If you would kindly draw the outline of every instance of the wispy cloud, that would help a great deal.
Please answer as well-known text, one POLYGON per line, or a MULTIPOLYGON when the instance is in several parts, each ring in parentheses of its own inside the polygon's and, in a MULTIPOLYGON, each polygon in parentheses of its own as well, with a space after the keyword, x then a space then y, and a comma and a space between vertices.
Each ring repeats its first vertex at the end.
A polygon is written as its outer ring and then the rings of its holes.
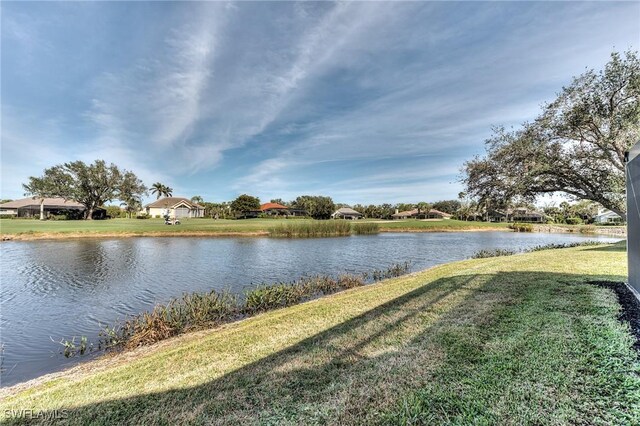
POLYGON ((101 74, 93 84, 96 96, 86 116, 100 128, 100 140, 108 139, 135 151, 137 147, 146 150, 150 159, 161 167, 166 165, 166 152, 173 159, 185 157, 187 168, 178 163, 176 168, 179 172, 214 162, 211 156, 193 156, 191 150, 184 152, 190 136, 201 117, 201 102, 204 95, 216 90, 210 87, 213 65, 218 38, 224 24, 226 9, 218 4, 207 4, 202 6, 195 18, 187 23, 181 23, 171 29, 160 44, 158 52, 151 52, 128 67, 120 70, 101 74))
MULTIPOLYGON (((363 34, 362 45, 347 50, 390 52, 391 56, 403 51, 414 56, 405 71, 394 67, 375 67, 367 72, 358 73, 358 83, 365 81, 374 88, 374 95, 367 96, 347 110, 327 111, 318 119, 300 125, 283 127, 284 133, 297 135, 292 143, 279 146, 271 158, 264 160, 236 183, 235 189, 249 188, 261 193, 270 193, 269 188, 289 190, 292 185, 285 176, 307 176, 305 183, 326 178, 321 187, 334 194, 361 194, 387 192, 389 198, 416 197, 416 188, 424 188, 425 184, 405 182, 408 191, 398 190, 396 177, 407 174, 402 172, 392 176, 382 174, 375 178, 359 176, 363 167, 357 163, 369 161, 370 167, 379 167, 376 160, 392 158, 400 171, 408 159, 424 156, 424 172, 418 177, 429 186, 438 175, 431 166, 440 160, 448 163, 450 179, 445 186, 452 197, 461 189, 454 177, 464 161, 482 150, 482 142, 488 136, 493 125, 516 125, 534 117, 543 102, 550 100, 556 90, 583 69, 585 63, 603 63, 613 46, 595 45, 592 37, 585 37, 588 27, 566 34, 566 26, 541 16, 541 10, 529 10, 513 21, 513 32, 519 36, 501 39, 498 34, 487 33, 490 43, 475 43, 461 55, 453 48, 465 32, 484 26, 501 17, 494 8, 475 15, 467 13, 454 30, 434 31, 435 46, 427 42, 414 51, 414 26, 407 25, 408 11, 387 10, 383 15, 391 22, 401 24, 391 30, 384 24, 363 34), (357 179, 344 179, 331 172, 351 161, 357 179), (323 162, 339 163, 305 173, 303 169, 323 162), (540 31, 533 31, 530 21, 534 16, 540 31), (438 43, 452 46, 451 51, 442 51, 438 43), (377 38, 379 32, 393 34, 388 38, 377 38), (409 46, 402 46, 397 40, 407 40, 409 46), (570 55, 571 49, 580 51, 580 55, 570 55), (553 44, 558 38, 564 38, 566 42, 553 44), (344 191, 341 187, 356 189, 344 191)), ((610 19, 610 10, 602 11, 580 7, 576 19, 589 26, 610 19)), ((424 30, 420 35, 422 41, 429 41, 430 30, 424 30)), ((417 15, 424 19, 431 11, 418 10, 417 15)), ((338 67, 347 60, 340 58, 330 66, 338 67)), ((619 30, 616 39, 625 38, 619 30)), ((497 27, 497 33, 506 29, 497 27)), ((368 58, 361 54, 358 59, 368 58)))
POLYGON ((346 202, 401 201, 454 197, 460 188, 454 177, 464 160, 481 151, 493 124, 515 125, 533 117, 545 101, 585 67, 602 67, 612 49, 626 49, 640 38, 637 20, 639 3, 603 3, 289 2, 183 2, 135 3, 3 3, 2 143, 3 195, 15 196, 19 182, 60 161, 103 158, 133 170, 148 182, 159 180, 174 187, 176 194, 221 200, 246 192, 266 197, 293 197, 302 193, 324 193, 346 202))

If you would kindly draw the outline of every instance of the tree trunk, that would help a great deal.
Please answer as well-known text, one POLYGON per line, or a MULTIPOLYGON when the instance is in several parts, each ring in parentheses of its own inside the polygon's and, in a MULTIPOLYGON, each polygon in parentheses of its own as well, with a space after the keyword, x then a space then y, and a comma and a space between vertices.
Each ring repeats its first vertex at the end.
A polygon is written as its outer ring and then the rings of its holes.
POLYGON ((41 199, 40 208, 40 220, 44 220, 45 219, 44 214, 44 198, 41 199))
POLYGON ((94 209, 95 208, 92 207, 88 208, 85 218, 85 220, 92 220, 92 217, 94 209))

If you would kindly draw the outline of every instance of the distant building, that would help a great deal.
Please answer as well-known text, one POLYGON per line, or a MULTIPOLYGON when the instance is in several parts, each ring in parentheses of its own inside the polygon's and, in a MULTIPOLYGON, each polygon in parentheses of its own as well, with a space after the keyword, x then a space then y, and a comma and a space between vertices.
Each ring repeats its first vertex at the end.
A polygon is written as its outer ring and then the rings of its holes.
POLYGON ((600 209, 598 213, 594 218, 594 222, 599 224, 612 223, 622 223, 623 221, 622 217, 616 213, 610 210, 606 209, 600 209))
POLYGON ((431 209, 427 212, 419 211, 418 209, 414 209, 409 211, 397 212, 392 215, 392 219, 398 220, 401 219, 451 219, 452 215, 435 209, 431 209))
POLYGON ((353 209, 347 207, 343 207, 334 212, 331 216, 334 219, 340 219, 355 220, 360 219, 364 216, 362 214, 358 212, 353 209))
MULTIPOLYGON (((64 214, 76 218, 82 218, 86 209, 83 204, 70 200, 66 200, 62 198, 23 198, 25 199, 16 200, 0 204, 0 215, 19 217, 40 217, 41 205, 45 216, 60 215, 64 214)), ((99 208, 95 208, 93 215, 94 219, 104 218, 106 214, 105 209, 99 208)))
POLYGON ((489 220, 492 222, 516 222, 537 223, 541 223, 545 221, 546 216, 542 213, 522 207, 518 208, 503 210, 494 210, 489 213, 489 220))
POLYGON ((165 197, 144 206, 143 211, 152 217, 164 217, 167 213, 170 217, 177 218, 195 218, 204 217, 205 211, 204 207, 196 203, 191 202, 189 199, 182 197, 165 197))
POLYGON ((307 212, 303 209, 298 209, 285 206, 278 203, 270 203, 261 204, 259 211, 255 211, 245 212, 244 216, 248 218, 254 218, 259 216, 259 214, 275 215, 288 216, 307 216, 307 212))
POLYGON ((520 222, 541 223, 545 221, 545 215, 542 213, 524 208, 514 208, 510 213, 510 220, 514 222, 520 222))
POLYGON ((271 203, 266 203, 261 205, 259 210, 263 213, 275 215, 283 214, 287 214, 288 208, 285 206, 278 203, 273 203, 269 202, 271 203))

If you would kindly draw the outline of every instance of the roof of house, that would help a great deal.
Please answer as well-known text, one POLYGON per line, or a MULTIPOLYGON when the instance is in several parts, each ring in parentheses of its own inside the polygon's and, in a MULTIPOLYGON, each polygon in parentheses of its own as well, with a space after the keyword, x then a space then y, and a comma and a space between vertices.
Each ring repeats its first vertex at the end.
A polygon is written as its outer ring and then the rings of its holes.
POLYGON ((261 205, 260 208, 261 211, 264 211, 272 209, 288 209, 287 207, 282 205, 278 203, 273 203, 269 202, 271 203, 266 203, 261 205))
POLYGON ((440 211, 435 209, 432 209, 428 212, 431 214, 438 214, 444 217, 451 217, 452 215, 448 213, 440 211))
POLYGON ((346 215, 363 215, 351 208, 347 207, 343 207, 334 212, 333 215, 341 214, 346 215))
POLYGON ((393 214, 392 216, 409 216, 416 215, 418 212, 417 208, 412 210, 404 211, 393 214))
POLYGON ((542 213, 530 210, 518 208, 508 212, 513 216, 522 217, 543 217, 546 216, 542 213))
POLYGON ((509 208, 506 210, 492 210, 491 215, 508 216, 506 215, 523 217, 529 216, 542 217, 546 216, 542 213, 524 208, 509 208))
MULTIPOLYGON (((28 207, 29 206, 35 206, 39 208, 42 200, 42 198, 36 198, 31 197, 17 200, 16 200, 0 204, 0 208, 12 209, 28 207)), ((83 209, 86 207, 82 204, 71 200, 66 200, 62 198, 44 198, 44 206, 48 208, 52 207, 75 208, 79 208, 83 209)))
POLYGON ((204 208, 204 207, 196 203, 191 202, 190 200, 184 197, 165 197, 146 205, 145 208, 172 208, 180 203, 185 203, 192 207, 200 208, 204 208))
MULTIPOLYGON (((393 214, 392 217, 412 216, 417 215, 419 213, 418 209, 412 209, 414 210, 405 211, 393 214)), ((430 209, 428 213, 422 212, 420 213, 425 214, 438 214, 444 217, 451 217, 451 215, 447 213, 434 209, 430 209)))
POLYGON ((610 210, 606 209, 601 209, 595 217, 621 217, 620 215, 610 210))

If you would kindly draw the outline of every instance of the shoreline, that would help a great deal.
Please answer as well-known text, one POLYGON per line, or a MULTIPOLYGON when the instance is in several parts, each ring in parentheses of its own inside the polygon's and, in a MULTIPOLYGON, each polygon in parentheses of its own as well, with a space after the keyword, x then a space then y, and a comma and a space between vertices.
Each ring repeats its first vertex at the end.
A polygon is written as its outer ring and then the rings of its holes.
MULTIPOLYGON (((482 316, 509 308, 512 298, 521 299, 517 292, 507 298, 499 297, 506 288, 518 292, 528 289, 538 295, 553 294, 546 290, 561 290, 568 286, 570 296, 577 291, 598 294, 598 290, 586 290, 585 282, 595 289, 598 284, 592 281, 609 282, 618 281, 624 265, 623 255, 605 245, 596 249, 589 247, 563 249, 564 256, 544 251, 508 258, 474 259, 452 262, 362 287, 347 290, 289 307, 272 311, 216 327, 187 333, 151 345, 113 354, 106 354, 57 372, 47 374, 0 389, 0 400, 4 400, 3 408, 21 407, 49 413, 62 407, 69 419, 80 422, 115 409, 112 404, 101 400, 100 392, 94 392, 96 386, 122 376, 129 379, 127 390, 112 390, 107 384, 105 389, 114 401, 134 401, 135 405, 154 404, 156 400, 148 391, 161 391, 166 387, 165 370, 168 362, 183 370, 171 384, 172 392, 192 392, 193 384, 214 383, 231 374, 253 374, 256 368, 272 369, 270 364, 273 360, 283 367, 297 366, 298 357, 289 359, 285 348, 291 347, 319 349, 317 339, 351 338, 343 324, 367 318, 368 327, 385 325, 379 314, 396 312, 395 308, 423 297, 427 302, 441 294, 450 294, 430 311, 430 322, 448 324, 448 316, 470 318, 464 312, 474 312, 482 306, 487 310, 482 316), (546 267, 535 270, 540 277, 530 278, 531 268, 541 263, 546 267), (524 280, 519 287, 507 286, 513 279, 524 280), (274 328, 287 331, 269 339, 274 328), (499 299, 487 299, 486 292, 494 292, 499 299), (574 260, 569 268, 565 261, 567 255, 574 260), (194 374, 206 378, 192 380, 194 374), (82 394, 82 405, 76 403, 82 394), (237 351, 247 356, 238 358, 237 351), (306 324, 299 322, 303 318, 308 319, 306 324), (468 297, 481 290, 475 297, 468 297)), ((405 361, 419 363, 422 352, 408 351, 405 361)), ((618 329, 615 309, 611 308, 610 326, 618 329)), ((161 418, 179 421, 170 411, 162 411, 161 418)), ((373 361, 385 366, 389 363, 383 358, 371 357, 373 361)), ((442 331, 431 326, 425 329, 436 336, 442 331)), ((126 414, 130 406, 117 407, 117 413, 126 414)), ((440 365, 440 358, 433 358, 434 368, 440 365)), ((166 403, 161 392, 157 405, 166 403)), ((327 356, 335 357, 330 345, 327 356)), ((200 394, 189 395, 188 403, 200 394)), ((485 326, 484 320, 479 320, 477 326, 485 326)), ((213 391, 206 384, 205 393, 213 391)), ((629 339, 620 333, 619 339, 629 339)), ((146 411, 158 409, 153 406, 146 411)), ((525 300, 538 300, 532 297, 525 300)))
MULTIPOLYGON (((2 235, 1 241, 29 241, 52 240, 62 240, 96 238, 123 238, 142 237, 146 238, 163 237, 199 237, 203 238, 232 237, 271 237, 268 231, 227 232, 189 231, 152 231, 139 233, 131 232, 107 232, 103 233, 83 232, 38 233, 2 235)), ((512 230, 504 228, 488 228, 453 229, 439 228, 427 229, 380 229, 379 233, 428 233, 445 232, 449 233, 462 232, 513 232, 512 230)), ((281 239, 285 237, 272 237, 281 239)))
MULTIPOLYGON (((165 231, 130 232, 59 232, 55 233, 45 232, 7 234, 0 236, 0 241, 4 242, 11 241, 31 241, 54 240, 64 240, 94 238, 98 239, 111 238, 125 238, 142 237, 146 238, 163 237, 214 238, 237 237, 270 237, 269 231, 165 231)), ((513 230, 503 227, 438 228, 381 228, 378 233, 455 233, 478 232, 514 232, 513 230)), ((592 232, 581 232, 577 229, 554 226, 541 226, 540 228, 536 226, 533 233, 567 234, 577 234, 586 236, 593 235, 626 238, 626 229, 597 228, 592 232)))
MULTIPOLYGON (((446 268, 453 264, 478 260, 476 259, 466 259, 432 266, 422 270, 409 273, 401 276, 367 284, 366 286, 347 289, 309 300, 290 306, 263 312, 256 315, 243 317, 239 319, 208 328, 190 331, 160 340, 149 345, 144 345, 133 348, 92 354, 88 354, 84 360, 61 370, 48 373, 5 387, 0 387, 0 398, 4 398, 38 386, 50 381, 65 378, 75 381, 110 368, 125 364, 142 356, 150 356, 168 346, 178 345, 183 341, 189 341, 195 338, 204 337, 212 333, 220 332, 228 328, 240 326, 242 323, 253 320, 263 315, 280 312, 291 308, 319 302, 367 287, 374 287, 384 285, 389 281, 415 278, 441 268, 446 268)), ((496 258, 487 258, 481 260, 488 261, 496 258)))
POLYGON ((225 232, 189 231, 168 231, 164 232, 152 231, 139 233, 131 232, 102 232, 98 233, 88 232, 76 232, 44 233, 22 234, 2 235, 1 241, 25 241, 48 240, 87 239, 88 238, 108 238, 157 237, 269 237, 269 231, 260 231, 238 232, 233 231, 225 232))
MULTIPOLYGON (((105 221, 35 221, 2 219, 0 223, 0 241, 24 241, 98 238, 165 237, 188 237, 213 238, 236 237, 263 237, 284 238, 289 236, 275 231, 283 227, 288 229, 292 223, 299 224, 301 228, 314 227, 320 223, 311 219, 293 221, 282 219, 258 219, 243 221, 204 219, 185 220, 184 224, 177 226, 166 226, 159 218, 142 221, 135 219, 114 219, 105 221)), ((462 221, 453 220, 419 220, 385 221, 375 220, 352 221, 354 226, 374 224, 378 233, 425 233, 434 232, 445 233, 468 232, 515 232, 505 223, 462 221)), ((604 235, 626 237, 626 226, 565 225, 553 224, 533 224, 532 232, 551 233, 563 233, 604 235)), ((352 234, 375 234, 367 226, 367 232, 358 232, 354 229, 352 234)), ((322 234, 326 233, 324 225, 322 234)))

